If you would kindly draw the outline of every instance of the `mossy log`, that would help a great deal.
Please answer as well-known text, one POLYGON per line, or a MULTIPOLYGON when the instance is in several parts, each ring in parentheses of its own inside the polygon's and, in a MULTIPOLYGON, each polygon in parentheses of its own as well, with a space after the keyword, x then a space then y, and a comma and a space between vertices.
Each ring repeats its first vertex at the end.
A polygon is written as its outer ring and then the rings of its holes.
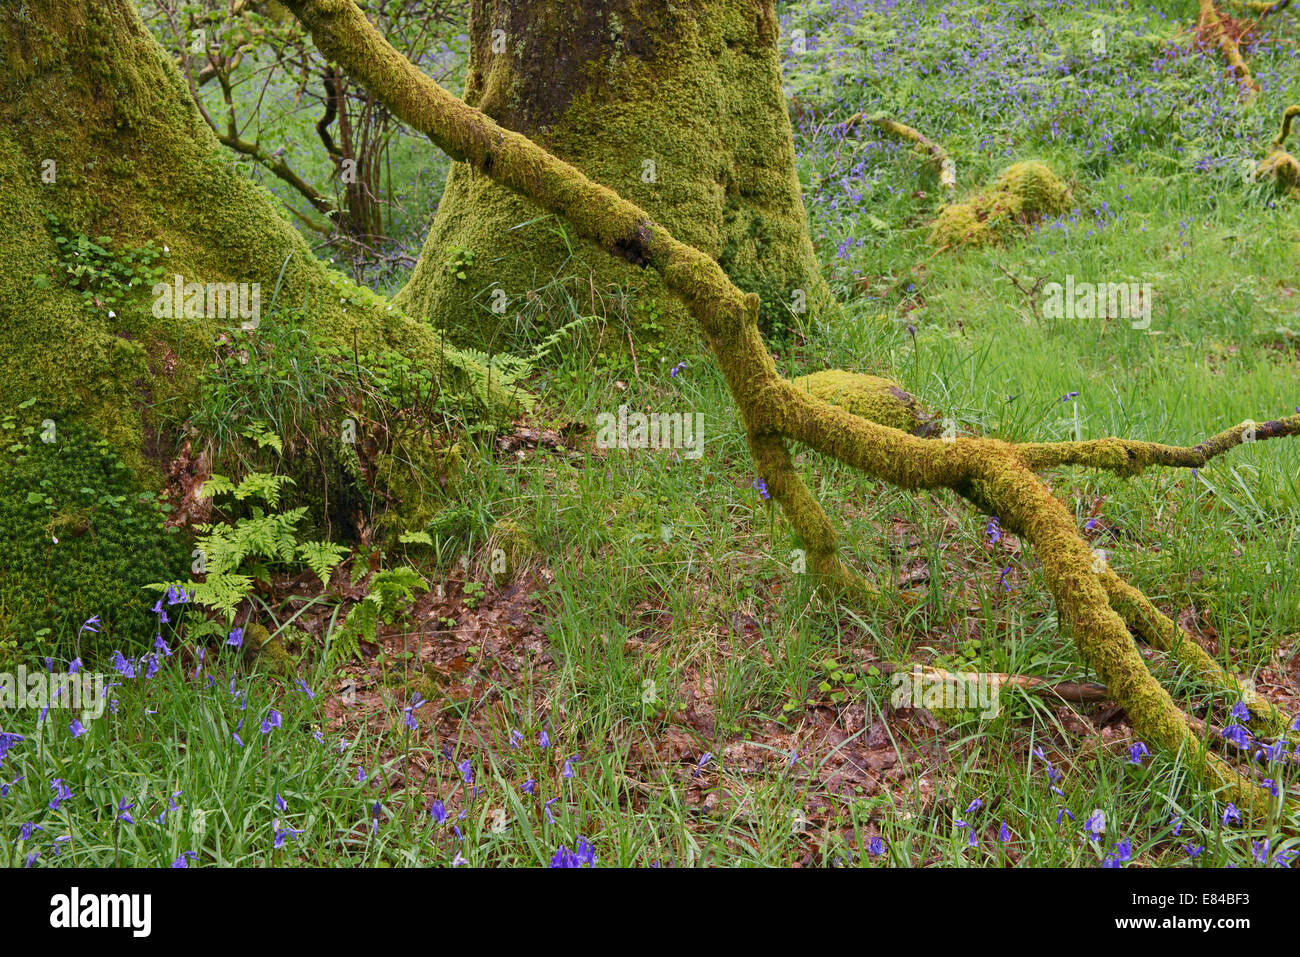
POLYGON ((1198 0, 1199 10, 1197 33, 1200 42, 1205 45, 1213 44, 1218 47, 1240 86, 1243 99, 1250 102, 1261 91, 1240 51, 1239 38, 1242 31, 1238 23, 1220 12, 1214 0, 1198 0))

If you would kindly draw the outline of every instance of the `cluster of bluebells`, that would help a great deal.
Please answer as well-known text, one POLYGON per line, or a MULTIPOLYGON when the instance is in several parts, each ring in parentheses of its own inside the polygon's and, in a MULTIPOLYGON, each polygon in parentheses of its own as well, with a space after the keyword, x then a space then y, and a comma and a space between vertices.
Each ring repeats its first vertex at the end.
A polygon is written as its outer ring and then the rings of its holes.
POLYGON ((583 837, 579 835, 576 840, 574 850, 570 850, 564 845, 559 846, 549 865, 552 868, 579 868, 583 866, 594 867, 596 863, 596 855, 593 846, 583 837))
MULTIPOLYGON (((874 235, 871 219, 882 204, 908 201, 915 189, 909 145, 860 125, 850 132, 839 120, 883 107, 879 91, 897 89, 899 76, 911 77, 912 92, 893 113, 899 120, 924 131, 941 130, 945 144, 959 147, 989 170, 1042 150, 1067 152, 1088 168, 1105 169, 1124 158, 1140 171, 1147 168, 1153 147, 1173 154, 1187 174, 1240 183, 1239 164, 1272 138, 1273 111, 1245 109, 1235 79, 1205 62, 1215 54, 1186 41, 1185 26, 1162 11, 1132 13, 1117 22, 1105 0, 1060 0, 1051 4, 1053 16, 1067 18, 1080 29, 1044 31, 1041 18, 1023 18, 1015 4, 991 7, 968 0, 937 4, 914 0, 808 0, 788 6, 781 16, 783 66, 789 94, 817 105, 818 118, 796 122, 796 148, 802 164, 818 169, 804 193, 814 231, 828 237, 827 252, 852 265, 874 245, 861 237, 874 235), (1088 24, 1103 30, 1104 49, 1095 48, 1088 24), (800 30, 800 45, 789 41, 800 30)), ((1285 103, 1294 100, 1297 49, 1267 40, 1250 54, 1257 81, 1285 103)), ((1037 224, 1039 228, 1096 235, 1130 218, 1103 199, 1093 209, 1037 224)))
MULTIPOLYGON (((122 687, 123 682, 132 682, 145 691, 174 654, 163 634, 163 625, 176 626, 174 606, 187 604, 191 597, 184 589, 171 587, 152 607, 158 623, 152 650, 130 659, 119 650, 114 652, 109 663, 119 680, 108 684, 108 713, 121 714, 121 704, 113 689, 122 687)), ((18 838, 25 846, 36 839, 36 835, 71 826, 69 816, 80 810, 92 812, 78 801, 78 795, 65 777, 53 777, 48 783, 47 811, 53 816, 41 824, 29 819, 19 826, 18 838)), ((115 830, 144 824, 162 829, 169 826, 169 819, 182 809, 178 800, 184 792, 178 789, 165 796, 160 810, 138 819, 137 802, 128 796, 118 797, 107 818, 115 830)), ((24 735, 0 732, 0 799, 9 799, 13 787, 27 777, 23 774, 10 781, 4 778, 3 766, 10 753, 27 739, 24 735)), ((192 676, 202 692, 210 692, 217 684, 217 677, 210 669, 205 672, 206 650, 201 645, 192 650, 198 664, 192 676)), ((54 837, 46 848, 23 848, 25 866, 33 866, 47 849, 56 857, 72 838, 64 834, 54 837)), ((280 850, 288 839, 295 839, 304 832, 281 824, 278 817, 272 821, 272 847, 280 850)), ((284 727, 282 715, 276 708, 267 708, 260 720, 260 731, 267 737, 284 727)), ((229 684, 229 699, 238 713, 248 708, 247 692, 233 676, 229 684)), ((198 858, 198 851, 185 850, 172 862, 171 867, 187 867, 198 858)), ((73 719, 69 727, 69 737, 75 741, 89 733, 80 720, 73 719)), ((245 746, 240 734, 244 722, 241 717, 231 735, 236 749, 245 746)), ((98 615, 84 622, 78 634, 98 631, 98 615)), ((235 628, 224 643, 238 649, 243 630, 235 628)), ((315 696, 302 678, 296 682, 296 689, 310 699, 315 696)), ((68 664, 68 674, 80 674, 83 665, 79 657, 68 664)), ((288 809, 284 798, 277 793, 275 798, 276 810, 283 814, 288 809)), ((35 717, 38 725, 47 719, 48 706, 35 717)), ((158 715, 158 708, 141 708, 145 716, 158 715)), ((55 662, 46 658, 46 669, 53 671, 55 662)), ((325 741, 320 732, 313 733, 319 743, 325 741)), ((220 696, 207 699, 220 703, 220 696)))

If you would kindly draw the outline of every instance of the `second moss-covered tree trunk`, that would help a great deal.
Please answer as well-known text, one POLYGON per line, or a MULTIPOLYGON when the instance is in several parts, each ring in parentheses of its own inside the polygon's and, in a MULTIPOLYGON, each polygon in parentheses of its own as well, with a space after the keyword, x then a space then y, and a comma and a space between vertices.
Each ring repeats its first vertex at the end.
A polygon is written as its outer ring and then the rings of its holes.
MULTIPOLYGON (((771 0, 722 0, 708 4, 645 0, 473 0, 470 24, 472 47, 466 99, 510 130, 523 133, 647 210, 684 240, 717 260, 741 289, 761 295, 764 326, 796 326, 830 304, 808 235, 779 64, 777 23, 771 0)), ((410 312, 452 329, 454 337, 485 348, 510 349, 540 311, 529 294, 565 276, 584 309, 631 322, 634 329, 673 340, 677 328, 690 329, 683 308, 655 275, 630 262, 621 263, 565 231, 554 218, 465 164, 456 163, 419 264, 399 300, 410 312)))

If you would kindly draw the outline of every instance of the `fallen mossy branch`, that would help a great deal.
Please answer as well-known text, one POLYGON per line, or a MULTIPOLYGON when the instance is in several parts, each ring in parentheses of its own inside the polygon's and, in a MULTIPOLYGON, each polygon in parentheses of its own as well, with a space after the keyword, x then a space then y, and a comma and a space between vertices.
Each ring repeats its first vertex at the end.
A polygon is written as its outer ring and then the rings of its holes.
POLYGON ((1259 93, 1260 89, 1241 54, 1239 46, 1240 38, 1248 31, 1239 29, 1237 23, 1220 12, 1213 0, 1199 0, 1199 16, 1196 30, 1199 42, 1204 45, 1214 44, 1219 48, 1242 88, 1244 98, 1251 100, 1259 93))
POLYGON ((895 120, 883 113, 868 115, 859 112, 843 122, 839 128, 846 134, 860 123, 868 124, 895 138, 911 142, 930 159, 940 183, 948 191, 956 189, 955 163, 943 147, 914 128, 895 120))
MULTIPOLYGON (((811 555, 813 571, 831 586, 862 587, 862 579, 839 559, 835 529, 794 468, 787 444, 791 439, 904 489, 952 489, 1033 547, 1064 625, 1080 653, 1130 717, 1137 736, 1168 753, 1183 755, 1200 779, 1248 812, 1263 817, 1273 810, 1271 794, 1204 746, 1196 720, 1182 711, 1146 665, 1124 617, 1112 606, 1111 571, 1081 536, 1073 514, 1033 471, 1051 460, 1043 445, 1022 447, 994 439, 947 437, 930 440, 874 421, 827 402, 779 375, 758 331, 759 297, 742 293, 713 259, 676 239, 644 211, 519 134, 511 132, 447 92, 386 42, 352 0, 283 0, 309 30, 318 46, 408 123, 457 160, 464 161, 568 222, 576 233, 639 266, 656 269, 693 314, 739 408, 758 471, 811 555)), ((1121 461, 1102 444, 1073 443, 1058 459, 1078 459, 1080 465, 1121 461)), ((1299 416, 1279 422, 1279 435, 1300 432, 1299 416)), ((1114 440, 1126 462, 1130 453, 1122 440, 1114 440)), ((1200 676, 1217 683, 1223 674, 1217 672, 1200 676)))
POLYGON ((1246 0, 1240 5, 1263 18, 1283 11, 1289 7, 1293 0, 1276 0, 1276 2, 1263 2, 1263 0, 1246 0))

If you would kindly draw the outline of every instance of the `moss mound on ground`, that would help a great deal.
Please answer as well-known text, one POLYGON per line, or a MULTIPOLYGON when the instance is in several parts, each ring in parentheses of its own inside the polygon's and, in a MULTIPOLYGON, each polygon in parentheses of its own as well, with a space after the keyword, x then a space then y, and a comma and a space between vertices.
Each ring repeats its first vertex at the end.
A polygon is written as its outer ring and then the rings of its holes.
POLYGON ((1277 150, 1264 159, 1255 170, 1257 179, 1273 180, 1279 188, 1293 197, 1300 196, 1300 161, 1290 154, 1282 150, 1277 150))
POLYGON ((1285 151, 1284 146, 1290 132, 1293 121, 1300 116, 1300 105, 1292 105, 1284 111, 1280 132, 1272 144, 1273 150, 1256 168, 1256 179, 1272 180, 1280 190, 1293 197, 1300 197, 1300 161, 1285 151))
POLYGON ((871 421, 917 435, 928 436, 936 431, 934 417, 923 409, 919 402, 896 383, 886 378, 832 369, 796 378, 791 381, 796 388, 871 421))
POLYGON ((941 248, 988 245, 1000 242, 1015 229, 1050 216, 1067 212, 1073 206, 1073 196, 1068 186, 1045 164, 1034 160, 1014 164, 1003 171, 991 186, 943 209, 931 226, 930 243, 941 248))

